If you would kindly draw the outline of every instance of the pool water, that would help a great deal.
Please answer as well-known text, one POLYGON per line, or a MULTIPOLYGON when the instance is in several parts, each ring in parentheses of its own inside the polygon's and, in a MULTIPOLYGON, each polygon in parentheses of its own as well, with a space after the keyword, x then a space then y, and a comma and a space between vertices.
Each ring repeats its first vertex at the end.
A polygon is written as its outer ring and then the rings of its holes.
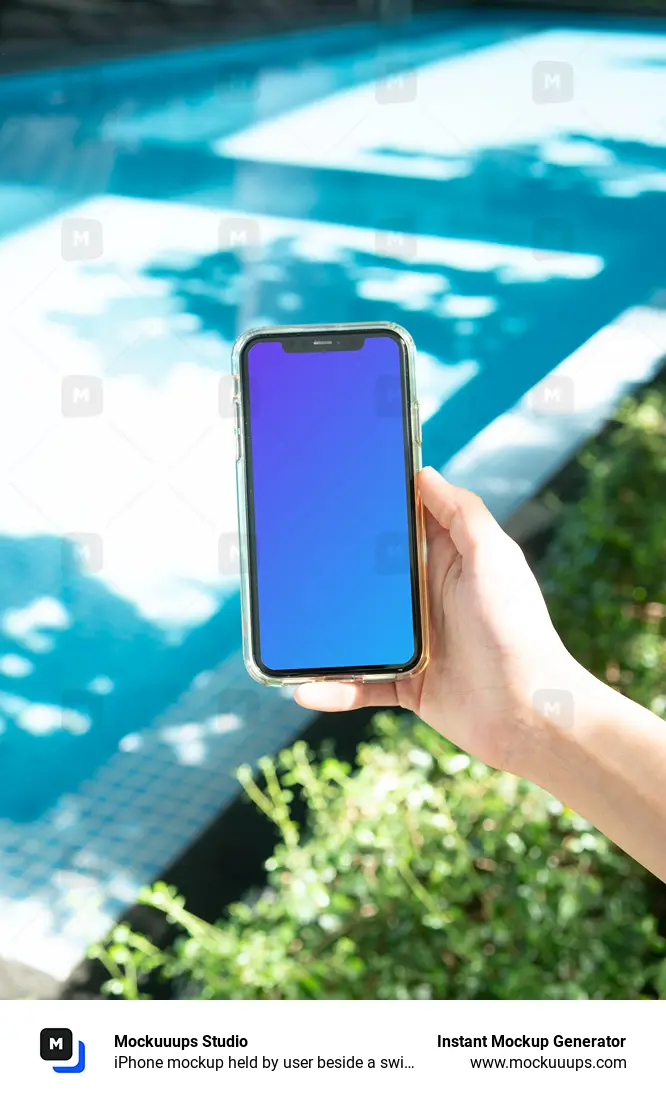
MULTIPOLYGON (((666 283, 666 251, 657 243, 666 223, 666 39, 663 25, 475 16, 420 19, 396 29, 356 26, 6 77, 0 80, 0 314, 2 447, 0 697, 0 952, 65 975, 83 945, 183 848, 234 793, 233 766, 279 747, 308 719, 288 697, 252 685, 241 667, 237 566, 227 550, 235 530, 233 438, 224 380, 233 338, 248 325, 389 319, 409 328, 417 343, 425 461, 443 468, 555 368, 627 311, 654 300, 666 283)), ((529 470, 518 468, 506 491, 515 504, 535 486, 529 470)), ((665 351, 651 330, 640 330, 652 361, 665 351)), ((572 444, 565 431, 553 445, 555 458, 572 444)), ((606 366, 601 354, 594 363, 603 395, 606 366)))

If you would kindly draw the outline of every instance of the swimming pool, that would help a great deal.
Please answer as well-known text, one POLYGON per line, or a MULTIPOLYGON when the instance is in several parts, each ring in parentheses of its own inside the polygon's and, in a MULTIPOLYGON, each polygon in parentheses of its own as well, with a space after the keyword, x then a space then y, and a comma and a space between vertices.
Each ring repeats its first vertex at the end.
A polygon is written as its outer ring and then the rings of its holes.
POLYGON ((235 530, 233 442, 224 382, 232 339, 249 324, 389 319, 407 326, 418 346, 425 461, 470 475, 484 464, 484 488, 504 514, 532 491, 540 473, 534 449, 556 465, 621 384, 645 377, 665 350, 658 311, 640 311, 666 284, 666 255, 655 239, 666 223, 666 39, 659 26, 489 17, 416 19, 406 31, 354 26, 0 79, 0 233, 2 434, 0 732, 0 953, 64 976, 88 943, 193 837, 234 793, 233 766, 279 746, 309 720, 288 697, 253 686, 241 668, 236 563, 225 551, 235 530), (583 417, 517 418, 515 406, 562 362, 576 363, 586 347, 583 417))

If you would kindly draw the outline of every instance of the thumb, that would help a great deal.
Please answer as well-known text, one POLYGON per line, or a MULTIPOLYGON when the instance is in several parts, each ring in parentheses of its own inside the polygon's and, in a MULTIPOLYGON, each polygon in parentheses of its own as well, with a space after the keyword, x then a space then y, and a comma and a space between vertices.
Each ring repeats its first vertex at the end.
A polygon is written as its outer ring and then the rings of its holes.
POLYGON ((464 558, 470 556, 480 549, 506 542, 508 537, 480 498, 471 491, 453 485, 447 481, 432 467, 424 467, 419 474, 419 488, 424 505, 440 526, 448 532, 458 552, 464 558))

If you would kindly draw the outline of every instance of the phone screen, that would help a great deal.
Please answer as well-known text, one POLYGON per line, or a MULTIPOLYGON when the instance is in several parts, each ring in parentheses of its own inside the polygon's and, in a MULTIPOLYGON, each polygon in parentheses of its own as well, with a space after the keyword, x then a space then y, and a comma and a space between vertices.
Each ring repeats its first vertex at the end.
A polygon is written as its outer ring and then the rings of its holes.
POLYGON ((289 351, 275 338, 256 340, 245 349, 243 374, 251 568, 255 655, 267 673, 406 669, 417 662, 420 632, 412 476, 404 346, 397 336, 371 334, 357 341, 356 350, 289 351))

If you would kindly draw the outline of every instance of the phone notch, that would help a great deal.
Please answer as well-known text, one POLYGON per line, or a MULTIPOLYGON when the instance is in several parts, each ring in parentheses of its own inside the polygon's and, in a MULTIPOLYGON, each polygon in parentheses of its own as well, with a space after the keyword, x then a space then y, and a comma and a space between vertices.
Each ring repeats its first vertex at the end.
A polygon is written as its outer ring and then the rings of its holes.
POLYGON ((336 333, 329 335, 304 335, 288 336, 281 340, 282 349, 289 354, 321 352, 339 352, 360 351, 365 345, 365 335, 358 333, 336 333))

